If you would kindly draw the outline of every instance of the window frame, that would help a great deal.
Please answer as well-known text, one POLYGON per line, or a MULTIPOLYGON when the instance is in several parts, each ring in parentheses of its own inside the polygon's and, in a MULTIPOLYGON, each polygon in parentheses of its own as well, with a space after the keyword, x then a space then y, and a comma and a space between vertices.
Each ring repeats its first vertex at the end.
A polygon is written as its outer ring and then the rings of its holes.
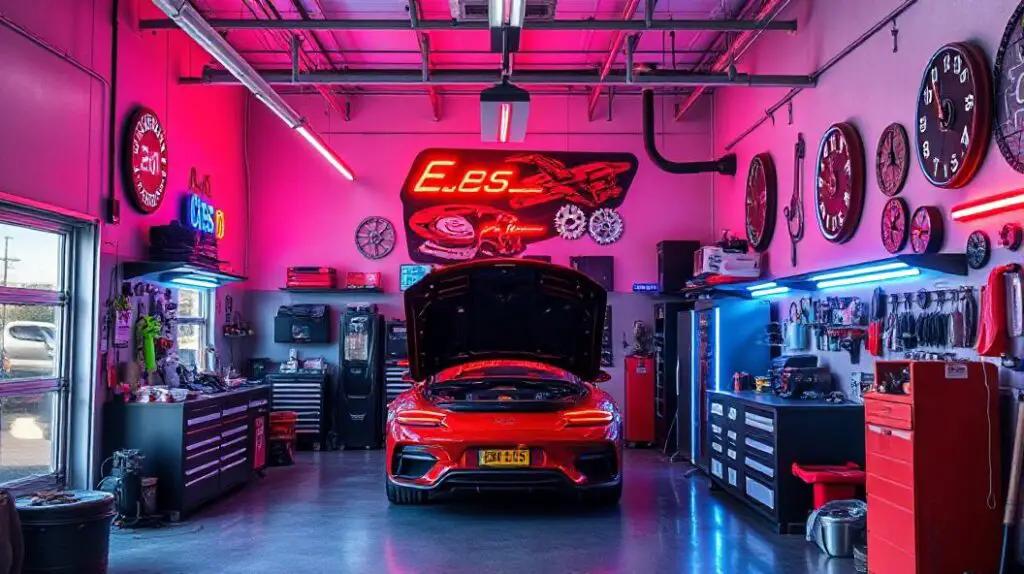
POLYGON ((59 266, 56 290, 48 290, 0 286, 0 305, 21 305, 54 307, 57 314, 56 326, 59 353, 54 355, 56 363, 54 375, 0 380, 0 398, 52 394, 50 441, 51 453, 50 457, 51 473, 35 474, 5 482, 2 486, 16 493, 60 486, 67 478, 72 446, 70 441, 71 405, 71 384, 75 352, 72 346, 71 333, 75 311, 71 288, 75 283, 78 254, 83 244, 80 235, 82 223, 91 223, 63 217, 60 213, 45 212, 33 213, 33 209, 3 201, 4 197, 0 196, 0 223, 59 235, 59 266))
POLYGON ((197 354, 198 363, 197 367, 202 371, 214 370, 217 365, 211 363, 207 349, 215 345, 215 328, 216 300, 215 291, 209 289, 185 287, 179 287, 177 291, 177 299, 180 307, 180 293, 184 290, 197 292, 199 296, 199 316, 191 317, 184 317, 178 316, 176 320, 177 326, 186 325, 195 325, 199 327, 199 350, 197 354))

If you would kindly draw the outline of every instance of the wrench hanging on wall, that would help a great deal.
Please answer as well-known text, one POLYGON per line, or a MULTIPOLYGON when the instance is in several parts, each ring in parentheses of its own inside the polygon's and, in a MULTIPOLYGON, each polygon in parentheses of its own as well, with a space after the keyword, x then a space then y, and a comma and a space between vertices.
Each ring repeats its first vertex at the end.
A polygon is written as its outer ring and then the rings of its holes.
POLYGON ((787 222, 788 230, 791 240, 791 265, 795 267, 797 260, 796 245, 802 239, 804 231, 804 216, 802 192, 802 177, 805 152, 805 143, 802 134, 798 134, 794 154, 794 186, 789 205, 784 208, 783 214, 787 222))

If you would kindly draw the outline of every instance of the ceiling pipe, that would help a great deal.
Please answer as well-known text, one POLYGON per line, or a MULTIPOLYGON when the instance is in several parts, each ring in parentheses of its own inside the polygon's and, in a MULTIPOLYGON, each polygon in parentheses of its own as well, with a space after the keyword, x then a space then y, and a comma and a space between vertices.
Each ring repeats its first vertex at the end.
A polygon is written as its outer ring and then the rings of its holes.
POLYGON ((649 157, 660 169, 673 174, 715 173, 732 176, 736 174, 737 168, 737 159, 736 154, 728 154, 717 160, 705 162, 674 162, 667 159, 657 150, 655 127, 654 94, 652 90, 644 90, 642 103, 643 139, 645 149, 649 157))
MULTIPOLYGON (((762 30, 796 32, 797 20, 782 21, 690 19, 670 20, 651 20, 649 24, 646 20, 562 20, 526 22, 524 28, 533 31, 640 31, 657 30, 731 32, 738 32, 762 30)), ((207 21, 212 28, 218 30, 268 29, 301 30, 353 30, 376 31, 405 30, 488 30, 488 22, 464 22, 456 20, 429 20, 421 19, 415 24, 405 19, 370 19, 266 20, 244 19, 211 19, 207 21)), ((160 19, 140 20, 139 25, 140 30, 164 30, 177 28, 172 20, 160 19)))
MULTIPOLYGON (((607 77, 621 49, 626 36, 622 31, 618 31, 613 38, 608 52, 600 68, 599 76, 602 81, 607 77)), ((593 120, 597 102, 601 94, 601 86, 597 85, 592 91, 588 101, 587 116, 589 121, 593 120)), ((640 5, 640 0, 629 0, 623 11, 621 19, 624 23, 631 21, 640 5)), ((648 26, 646 19, 643 25, 648 26)))
MULTIPOLYGON (((733 69, 738 54, 742 54, 759 36, 762 31, 775 22, 774 18, 789 4, 791 0, 766 0, 756 17, 750 21, 763 23, 765 28, 754 28, 740 34, 735 40, 714 62, 711 69, 712 72, 718 72, 729 69, 733 69)), ((686 112, 695 104, 697 100, 706 91, 703 86, 691 93, 676 109, 674 120, 679 121, 686 112)))
MULTIPOLYGON (((352 70, 344 72, 313 72, 300 74, 297 81, 293 81, 292 70, 269 70, 259 72, 259 77, 268 84, 310 85, 355 85, 366 86, 419 85, 424 86, 494 84, 503 81, 500 72, 493 70, 432 70, 426 82, 421 69, 409 70, 352 70)), ((760 75, 663 71, 653 71, 634 77, 631 85, 656 86, 689 86, 806 87, 814 87, 814 80, 809 76, 783 75, 760 75)), ((631 84, 624 71, 612 73, 602 80, 591 70, 555 70, 533 71, 516 71, 510 78, 513 83, 527 85, 625 86, 631 84)), ((234 84, 239 80, 229 72, 207 68, 201 78, 182 78, 181 82, 187 84, 234 84)))

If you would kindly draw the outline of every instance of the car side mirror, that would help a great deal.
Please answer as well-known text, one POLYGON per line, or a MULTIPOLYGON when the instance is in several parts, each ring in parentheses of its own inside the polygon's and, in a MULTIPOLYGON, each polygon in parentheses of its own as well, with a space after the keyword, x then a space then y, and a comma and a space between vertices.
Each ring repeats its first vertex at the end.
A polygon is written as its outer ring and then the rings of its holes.
POLYGON ((591 382, 595 384, 599 384, 607 382, 611 380, 612 376, 606 371, 600 369, 599 373, 591 382))

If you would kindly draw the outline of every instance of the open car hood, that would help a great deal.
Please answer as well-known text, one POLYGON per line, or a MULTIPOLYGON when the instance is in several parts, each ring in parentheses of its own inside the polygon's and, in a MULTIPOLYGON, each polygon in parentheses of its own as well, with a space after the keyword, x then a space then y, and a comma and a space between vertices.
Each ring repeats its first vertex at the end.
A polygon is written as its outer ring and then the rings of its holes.
POLYGON ((570 268, 522 259, 499 259, 456 264, 430 273, 406 291, 405 300, 411 378, 422 381, 449 367, 480 360, 521 360, 542 362, 565 370, 586 381, 596 380, 600 372, 601 343, 607 296, 603 288, 587 276, 570 268))

